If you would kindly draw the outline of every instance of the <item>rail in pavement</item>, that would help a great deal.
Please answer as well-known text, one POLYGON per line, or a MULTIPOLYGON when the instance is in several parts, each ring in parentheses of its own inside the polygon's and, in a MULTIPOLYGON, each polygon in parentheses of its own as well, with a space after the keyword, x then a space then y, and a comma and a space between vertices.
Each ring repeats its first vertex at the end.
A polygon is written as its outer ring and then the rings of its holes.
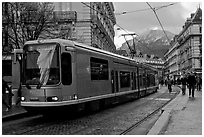
POLYGON ((187 135, 193 135, 202 134, 202 92, 200 91, 195 90, 195 98, 189 98, 188 93, 188 89, 186 93, 184 96, 182 93, 178 94, 176 98, 163 108, 163 113, 148 133, 148 135, 157 135, 161 134, 172 135, 180 135, 178 134, 187 135))

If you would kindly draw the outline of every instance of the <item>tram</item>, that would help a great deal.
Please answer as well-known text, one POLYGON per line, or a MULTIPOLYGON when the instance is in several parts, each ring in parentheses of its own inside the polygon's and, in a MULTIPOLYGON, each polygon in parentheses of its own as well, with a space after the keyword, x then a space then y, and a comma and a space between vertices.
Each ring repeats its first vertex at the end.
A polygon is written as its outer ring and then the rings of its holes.
POLYGON ((23 48, 23 53, 21 91, 21 105, 28 111, 43 113, 58 109, 65 111, 69 111, 69 105, 80 111, 87 109, 95 110, 116 104, 125 102, 139 98, 155 92, 157 91, 158 87, 156 82, 157 78, 157 71, 156 69, 144 64, 138 63, 135 60, 102 50, 69 40, 57 39, 49 39, 45 40, 38 40, 26 42, 23 48))

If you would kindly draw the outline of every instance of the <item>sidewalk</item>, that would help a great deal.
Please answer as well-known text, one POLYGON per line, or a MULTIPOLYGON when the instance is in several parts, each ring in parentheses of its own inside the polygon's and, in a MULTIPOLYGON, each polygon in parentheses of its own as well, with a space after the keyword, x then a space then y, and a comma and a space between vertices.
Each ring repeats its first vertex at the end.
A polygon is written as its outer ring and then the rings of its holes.
MULTIPOLYGON (((188 93, 188 88, 186 91, 186 95, 182 95, 182 93, 178 94, 177 97, 161 110, 163 110, 162 114, 150 130, 148 134, 149 135, 202 135, 202 92, 200 91, 195 90, 195 98, 189 98, 188 93)), ((2 108, 2 119, 3 119, 17 115, 26 113, 26 111, 21 107, 16 105, 16 106, 11 107, 13 108, 7 112, 6 113, 4 105, 2 108)), ((161 87, 159 90, 162 92, 164 92, 167 90, 166 87, 161 87)))
POLYGON ((163 109, 163 113, 154 125, 150 130, 148 134, 149 135, 198 135, 202 135, 202 92, 200 91, 195 90, 195 98, 189 97, 188 94, 188 88, 186 91, 186 95, 182 95, 181 91, 180 94, 172 101, 166 106, 163 109))
POLYGON ((27 113, 28 112, 19 105, 13 105, 11 109, 8 111, 6 111, 6 107, 2 104, 2 119, 4 119, 18 115, 27 113))

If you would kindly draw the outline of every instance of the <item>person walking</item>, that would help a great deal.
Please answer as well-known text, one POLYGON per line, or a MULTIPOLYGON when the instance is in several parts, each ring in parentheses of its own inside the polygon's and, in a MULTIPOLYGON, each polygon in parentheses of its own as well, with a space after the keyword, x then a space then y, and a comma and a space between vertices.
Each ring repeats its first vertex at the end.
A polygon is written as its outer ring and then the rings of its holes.
POLYGON ((10 93, 11 91, 6 81, 2 78, 2 104, 3 104, 7 107, 6 110, 7 111, 12 108, 11 107, 9 104, 10 100, 9 102, 10 97, 10 93))
POLYGON ((170 94, 172 91, 172 81, 171 77, 168 76, 167 79, 167 86, 170 94))
POLYGON ((196 79, 196 83, 197 91, 201 91, 201 89, 202 81, 201 76, 197 76, 196 79))
POLYGON ((192 72, 188 77, 188 82, 187 82, 189 86, 189 98, 191 95, 191 93, 193 98, 194 98, 194 94, 196 82, 195 74, 192 72))
POLYGON ((184 73, 183 77, 182 75, 180 81, 182 85, 182 94, 185 95, 186 91, 187 79, 184 73))

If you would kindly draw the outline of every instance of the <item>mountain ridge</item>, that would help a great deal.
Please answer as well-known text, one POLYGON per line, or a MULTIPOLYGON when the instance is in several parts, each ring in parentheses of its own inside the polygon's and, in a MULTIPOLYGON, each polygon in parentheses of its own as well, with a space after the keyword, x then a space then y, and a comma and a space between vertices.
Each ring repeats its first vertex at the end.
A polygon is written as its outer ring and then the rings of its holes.
MULTIPOLYGON (((166 35, 167 33, 167 38, 165 35, 163 31, 161 30, 149 30, 142 33, 141 34, 141 35, 133 39, 127 41, 132 49, 134 49, 133 46, 133 40, 135 44, 135 49, 140 51, 143 54, 147 54, 151 55, 152 54, 160 58, 163 58, 165 53, 170 47, 169 42, 170 42, 169 40, 173 39, 173 38, 175 34, 172 33, 168 31, 165 31, 166 35)), ((126 42, 125 43, 124 42, 120 48, 117 48, 121 50, 126 50, 127 53, 131 52, 130 51, 126 42)))

